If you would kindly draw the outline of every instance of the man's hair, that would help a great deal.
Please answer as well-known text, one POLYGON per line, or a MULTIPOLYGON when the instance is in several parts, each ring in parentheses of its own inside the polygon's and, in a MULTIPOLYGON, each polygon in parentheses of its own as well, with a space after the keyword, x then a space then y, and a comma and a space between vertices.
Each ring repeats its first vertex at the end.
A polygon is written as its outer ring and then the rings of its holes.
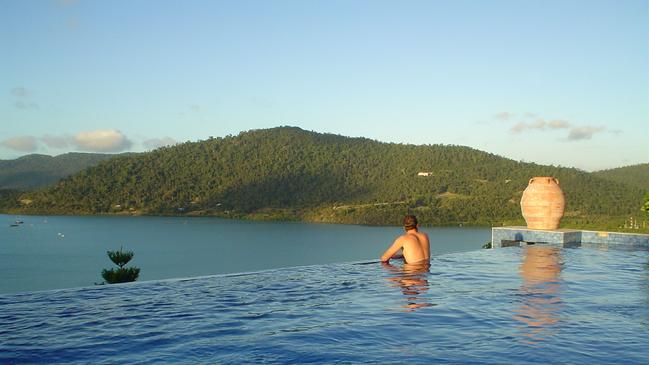
POLYGON ((405 231, 409 230, 416 229, 418 224, 417 218, 413 215, 407 215, 404 217, 403 224, 405 231))

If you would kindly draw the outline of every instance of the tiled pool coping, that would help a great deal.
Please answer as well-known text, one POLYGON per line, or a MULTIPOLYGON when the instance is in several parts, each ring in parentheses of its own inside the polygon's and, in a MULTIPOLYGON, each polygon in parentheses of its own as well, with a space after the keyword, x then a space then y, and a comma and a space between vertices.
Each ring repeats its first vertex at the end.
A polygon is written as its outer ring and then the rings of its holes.
POLYGON ((521 226, 512 226, 508 227, 492 227, 492 247, 497 248, 513 246, 517 246, 524 242, 528 244, 533 243, 541 243, 567 245, 596 244, 640 246, 645 248, 649 248, 649 234, 641 234, 614 232, 578 230, 570 229, 546 230, 531 229, 521 226))

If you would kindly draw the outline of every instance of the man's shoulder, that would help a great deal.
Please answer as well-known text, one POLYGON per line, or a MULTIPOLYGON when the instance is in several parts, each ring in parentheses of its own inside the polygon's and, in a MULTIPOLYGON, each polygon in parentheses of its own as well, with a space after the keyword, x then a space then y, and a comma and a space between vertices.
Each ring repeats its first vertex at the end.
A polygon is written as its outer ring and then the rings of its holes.
POLYGON ((399 240, 413 241, 417 242, 419 241, 419 237, 416 235, 405 233, 407 234, 404 234, 399 237, 399 240))

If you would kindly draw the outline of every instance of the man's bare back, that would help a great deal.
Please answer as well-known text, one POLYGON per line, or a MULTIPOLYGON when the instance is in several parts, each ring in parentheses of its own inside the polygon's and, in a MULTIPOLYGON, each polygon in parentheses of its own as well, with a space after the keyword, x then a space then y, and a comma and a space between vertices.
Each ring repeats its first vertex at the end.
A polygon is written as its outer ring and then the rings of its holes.
POLYGON ((401 249, 405 263, 417 263, 431 260, 430 259, 430 245, 428 235, 418 231, 418 224, 416 217, 408 215, 404 219, 404 228, 407 232, 403 235, 398 237, 390 247, 385 251, 381 257, 381 262, 387 262, 397 254, 401 249))
POLYGON ((430 261, 430 244, 428 235, 426 233, 420 232, 419 232, 418 229, 414 230, 414 235, 416 235, 420 244, 421 247, 424 252, 425 258, 430 261))

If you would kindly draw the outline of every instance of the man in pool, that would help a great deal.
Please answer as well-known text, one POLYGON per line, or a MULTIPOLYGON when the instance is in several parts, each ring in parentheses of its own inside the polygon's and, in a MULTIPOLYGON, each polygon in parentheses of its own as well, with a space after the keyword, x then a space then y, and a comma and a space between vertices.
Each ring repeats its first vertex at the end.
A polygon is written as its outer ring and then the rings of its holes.
POLYGON ((413 215, 405 215, 403 222, 405 233, 396 239, 392 245, 385 251, 381 257, 381 262, 390 262, 388 260, 403 257, 405 263, 411 264, 420 263, 427 263, 430 259, 430 247, 428 235, 418 231, 418 223, 417 218, 413 215), (402 255, 397 255, 401 249, 402 255))

